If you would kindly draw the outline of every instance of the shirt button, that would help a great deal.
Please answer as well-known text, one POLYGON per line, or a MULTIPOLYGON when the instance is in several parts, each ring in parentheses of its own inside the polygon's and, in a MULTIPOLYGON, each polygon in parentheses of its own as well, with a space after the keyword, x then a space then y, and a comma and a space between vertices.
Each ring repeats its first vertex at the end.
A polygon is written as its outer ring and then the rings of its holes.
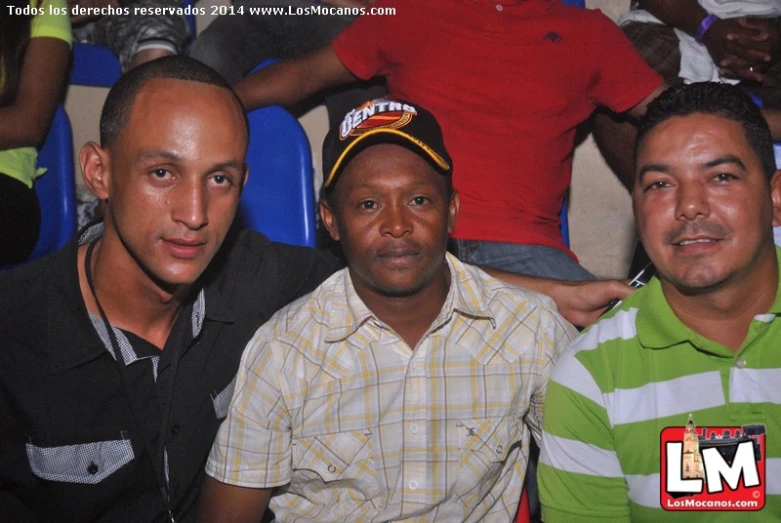
POLYGON ((503 452, 503 446, 501 445, 497 445, 495 449, 496 454, 501 455, 503 452))
POLYGON ((333 464, 329 464, 327 470, 328 468, 328 472, 332 473, 332 474, 336 472, 336 468, 333 464))
POLYGON ((417 489, 419 485, 418 481, 413 479, 409 483, 409 487, 411 490, 415 490, 417 489))
POLYGON ((98 465, 91 461, 87 468, 87 472, 91 475, 95 475, 98 471, 99 469, 98 465))
POLYGON ((503 10, 503 6, 501 4, 497 4, 496 6, 496 10, 500 12, 504 11, 503 10))
POLYGON ((418 425, 413 423, 409 428, 410 433, 415 434, 418 432, 418 425))
POLYGON ((170 430, 171 434, 175 436, 179 434, 180 430, 180 428, 178 424, 174 424, 171 428, 170 430))
POLYGON ((735 365, 737 368, 742 369, 746 367, 746 361, 742 358, 740 358, 736 360, 735 365))

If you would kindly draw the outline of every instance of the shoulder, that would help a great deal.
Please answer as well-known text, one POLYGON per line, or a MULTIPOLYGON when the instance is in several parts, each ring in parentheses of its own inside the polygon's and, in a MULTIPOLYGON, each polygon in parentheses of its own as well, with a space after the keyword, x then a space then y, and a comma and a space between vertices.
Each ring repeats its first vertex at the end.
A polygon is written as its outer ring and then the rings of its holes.
POLYGON ((528 314, 533 311, 544 314, 552 313, 558 315, 557 309, 553 300, 546 295, 524 288, 509 284, 490 275, 478 267, 458 261, 457 270, 462 284, 479 290, 480 296, 490 310, 501 315, 511 314, 521 319, 518 315, 524 311, 528 314))
POLYGON ((0 338, 6 341, 3 348, 9 348, 15 344, 8 341, 11 337, 27 347, 44 347, 46 343, 50 322, 68 323, 79 306, 74 301, 80 299, 74 253, 67 247, 60 251, 44 258, 0 274, 0 338))
POLYGON ((618 380, 620 374, 626 372, 625 363, 634 362, 641 356, 637 330, 637 319, 639 300, 638 294, 645 290, 641 289, 631 296, 612 311, 577 336, 563 354, 554 372, 553 380, 565 384, 574 381, 584 381, 586 375, 590 375, 591 379, 596 382, 602 391, 612 390, 618 380))
POLYGON ((476 311, 485 310, 492 317, 495 328, 505 330, 513 339, 518 332, 519 338, 539 346, 547 345, 538 341, 545 339, 556 345, 557 351, 563 348, 562 344, 567 344, 576 334, 575 329, 558 312, 555 304, 550 297, 533 291, 506 283, 493 277, 477 267, 454 260, 454 265, 462 299, 466 303, 471 303, 476 311))
POLYGON ((0 274, 0 322, 12 321, 18 316, 26 316, 31 308, 36 309, 42 308, 46 301, 46 291, 56 291, 65 285, 62 280, 69 271, 76 271, 75 262, 75 254, 67 247, 53 254, 0 274))
POLYGON ((254 360, 261 351, 270 350, 275 353, 274 360, 280 369, 284 361, 293 355, 299 355, 308 359, 312 358, 322 345, 331 326, 330 314, 335 302, 334 297, 340 288, 343 288, 346 269, 342 269, 331 276, 311 292, 302 296, 281 308, 265 323, 258 329, 249 344, 245 356, 249 360, 254 360))

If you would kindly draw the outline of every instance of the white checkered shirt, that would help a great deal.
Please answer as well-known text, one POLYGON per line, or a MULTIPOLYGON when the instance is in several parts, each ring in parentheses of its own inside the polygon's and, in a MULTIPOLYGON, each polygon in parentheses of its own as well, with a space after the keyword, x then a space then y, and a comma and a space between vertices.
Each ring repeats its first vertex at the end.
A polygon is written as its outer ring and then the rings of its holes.
POLYGON ((244 353, 228 418, 222 425, 206 467, 207 473, 223 483, 256 488, 284 487, 270 502, 278 521, 350 522, 355 521, 511 521, 516 513, 526 468, 530 431, 539 439, 546 383, 557 355, 576 333, 556 312, 551 299, 510 286, 447 254, 452 281, 443 309, 414 351, 388 326, 378 320, 356 294, 348 270, 339 271, 311 293, 278 312, 252 339, 244 353))

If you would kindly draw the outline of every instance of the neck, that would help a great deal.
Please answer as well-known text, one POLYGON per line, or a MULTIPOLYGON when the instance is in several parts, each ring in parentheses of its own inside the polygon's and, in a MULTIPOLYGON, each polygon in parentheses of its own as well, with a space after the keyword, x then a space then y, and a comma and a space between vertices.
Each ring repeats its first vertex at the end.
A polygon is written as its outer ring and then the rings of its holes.
POLYGON ((112 326, 134 333, 161 349, 164 347, 190 288, 181 287, 166 289, 160 285, 136 263, 115 236, 116 242, 112 241, 111 233, 107 229, 106 236, 98 240, 92 254, 91 265, 92 278, 95 294, 91 291, 86 275, 85 261, 88 244, 80 247, 78 253, 79 278, 81 290, 87 309, 93 313, 99 315, 98 300, 112 326))
MULTIPOLYGON (((430 327, 441 311, 448 293, 451 277, 447 264, 443 261, 443 266, 425 287, 414 293, 406 296, 388 296, 368 287, 361 285, 355 285, 357 294, 377 318, 388 325, 414 350, 420 340, 430 327)), ((353 277, 354 283, 357 278, 353 277)))
POLYGON ((775 255, 765 257, 746 278, 728 282, 710 292, 695 294, 682 292, 667 281, 662 280, 662 288, 670 306, 681 321, 694 331, 735 351, 739 350, 745 339, 754 317, 759 314, 767 313, 775 300, 778 289, 778 267, 775 255))

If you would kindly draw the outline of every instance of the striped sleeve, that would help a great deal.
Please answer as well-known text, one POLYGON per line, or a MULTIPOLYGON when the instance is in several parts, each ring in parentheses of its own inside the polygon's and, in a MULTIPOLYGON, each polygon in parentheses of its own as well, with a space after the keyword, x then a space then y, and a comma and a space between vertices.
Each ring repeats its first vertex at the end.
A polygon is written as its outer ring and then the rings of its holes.
POLYGON ((543 520, 548 523, 577 521, 581 523, 630 522, 628 488, 613 443, 613 435, 602 393, 593 377, 573 352, 567 352, 557 365, 547 391, 539 471, 539 483, 543 520))

